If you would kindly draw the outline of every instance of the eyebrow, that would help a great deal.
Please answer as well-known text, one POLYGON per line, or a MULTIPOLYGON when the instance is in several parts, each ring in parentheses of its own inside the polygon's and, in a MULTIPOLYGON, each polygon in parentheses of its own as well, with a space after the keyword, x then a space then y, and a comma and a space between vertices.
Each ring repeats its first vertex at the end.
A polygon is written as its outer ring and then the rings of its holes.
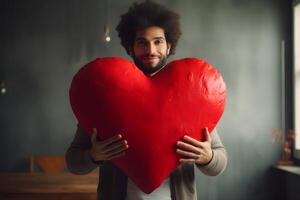
MULTIPOLYGON (((146 40, 146 38, 142 37, 138 37, 134 40, 136 41, 141 40, 146 40)), ((165 38, 161 36, 157 37, 154 37, 153 40, 160 39, 166 40, 165 39, 165 38)))

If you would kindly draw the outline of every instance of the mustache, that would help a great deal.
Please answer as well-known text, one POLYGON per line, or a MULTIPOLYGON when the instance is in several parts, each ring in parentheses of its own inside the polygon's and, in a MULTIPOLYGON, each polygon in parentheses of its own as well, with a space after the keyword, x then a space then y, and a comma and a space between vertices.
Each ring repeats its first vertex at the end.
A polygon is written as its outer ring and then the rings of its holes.
POLYGON ((143 58, 156 58, 154 57, 160 58, 160 55, 148 54, 141 56, 143 58))

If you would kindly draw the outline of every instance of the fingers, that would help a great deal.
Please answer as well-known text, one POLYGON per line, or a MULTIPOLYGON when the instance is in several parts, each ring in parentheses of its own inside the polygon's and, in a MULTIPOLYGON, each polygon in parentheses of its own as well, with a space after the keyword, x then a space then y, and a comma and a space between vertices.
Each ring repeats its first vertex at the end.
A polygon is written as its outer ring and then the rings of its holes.
POLYGON ((177 149, 177 153, 184 157, 186 157, 190 159, 197 159, 199 156, 199 154, 194 154, 196 153, 186 151, 179 149, 177 149))
POLYGON ((209 134, 208 129, 207 127, 203 130, 204 138, 205 136, 205 141, 203 142, 201 142, 189 136, 185 135, 183 138, 184 141, 192 145, 193 146, 202 148, 204 147, 203 143, 206 142, 211 143, 212 139, 211 138, 210 132, 209 134))
POLYGON ((108 154, 112 152, 114 152, 119 149, 124 150, 128 149, 129 145, 128 145, 126 140, 122 141, 119 142, 115 143, 114 143, 108 146, 107 146, 103 149, 103 153, 107 153, 108 154))
POLYGON ((120 134, 118 134, 107 139, 103 141, 98 141, 97 138, 97 129, 95 128, 93 128, 91 139, 91 142, 94 144, 98 142, 100 142, 103 146, 107 146, 115 142, 116 142, 122 138, 122 135, 120 134))
POLYGON ((118 134, 116 135, 111 137, 101 142, 101 143, 103 146, 107 146, 111 145, 111 144, 121 140, 122 136, 123 135, 118 134))
POLYGON ((126 140, 125 140, 121 142, 119 142, 109 146, 105 151, 108 153, 106 153, 107 155, 107 159, 110 160, 123 156, 126 154, 126 151, 129 147, 129 145, 128 145, 126 140))
POLYGON ((202 147, 201 142, 189 136, 185 135, 183 138, 183 140, 196 147, 202 147))
POLYGON ((185 162, 190 163, 194 163, 197 161, 194 159, 181 158, 180 160, 179 158, 179 162, 183 163, 187 163, 185 162))
POLYGON ((182 142, 183 141, 178 141, 177 144, 177 146, 181 148, 183 150, 185 150, 196 153, 197 154, 201 153, 200 152, 199 148, 196 147, 190 144, 182 142))
POLYGON ((129 147, 128 143, 126 140, 122 139, 122 135, 118 134, 107 139, 102 141, 97 140, 97 130, 98 129, 94 128, 92 130, 92 134, 91 139, 92 145, 90 150, 92 158, 95 160, 110 160, 125 155, 126 151, 129 147))
POLYGON ((112 156, 113 155, 118 154, 122 152, 124 152, 130 147, 127 145, 125 146, 121 146, 112 150, 108 152, 107 153, 108 157, 112 156))
POLYGON ((112 156, 107 159, 110 160, 126 155, 125 154, 127 153, 123 151, 123 152, 113 155, 112 156))

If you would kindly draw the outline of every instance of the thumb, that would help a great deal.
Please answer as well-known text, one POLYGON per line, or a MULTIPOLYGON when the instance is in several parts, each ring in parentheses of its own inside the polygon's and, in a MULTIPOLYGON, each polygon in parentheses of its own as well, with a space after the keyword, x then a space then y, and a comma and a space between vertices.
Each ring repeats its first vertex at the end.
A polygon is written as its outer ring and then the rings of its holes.
POLYGON ((205 137, 205 141, 209 142, 210 144, 212 140, 209 132, 207 127, 205 127, 204 132, 205 137))
POLYGON ((97 129, 95 128, 93 128, 92 136, 91 137, 91 141, 93 144, 97 142, 97 129))

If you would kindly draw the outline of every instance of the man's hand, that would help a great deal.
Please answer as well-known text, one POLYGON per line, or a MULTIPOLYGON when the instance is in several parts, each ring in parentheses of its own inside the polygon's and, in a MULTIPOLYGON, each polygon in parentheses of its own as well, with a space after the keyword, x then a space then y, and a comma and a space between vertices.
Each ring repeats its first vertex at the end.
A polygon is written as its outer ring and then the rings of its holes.
POLYGON ((97 138, 97 129, 93 127, 93 133, 91 137, 91 140, 92 146, 89 152, 90 156, 96 161, 112 160, 113 159, 125 155, 125 149, 126 151, 129 147, 126 140, 122 139, 122 135, 119 134, 107 139, 103 141, 98 141, 97 138))
POLYGON ((183 141, 178 141, 177 144, 178 148, 176 152, 180 155, 183 157, 179 160, 182 163, 188 162, 189 163, 193 163, 201 165, 203 165, 207 164, 212 160, 213 156, 213 152, 211 148, 211 140, 212 140, 207 128, 206 129, 205 127, 204 132, 206 139, 203 143, 197 140, 185 135, 183 138, 183 141))

